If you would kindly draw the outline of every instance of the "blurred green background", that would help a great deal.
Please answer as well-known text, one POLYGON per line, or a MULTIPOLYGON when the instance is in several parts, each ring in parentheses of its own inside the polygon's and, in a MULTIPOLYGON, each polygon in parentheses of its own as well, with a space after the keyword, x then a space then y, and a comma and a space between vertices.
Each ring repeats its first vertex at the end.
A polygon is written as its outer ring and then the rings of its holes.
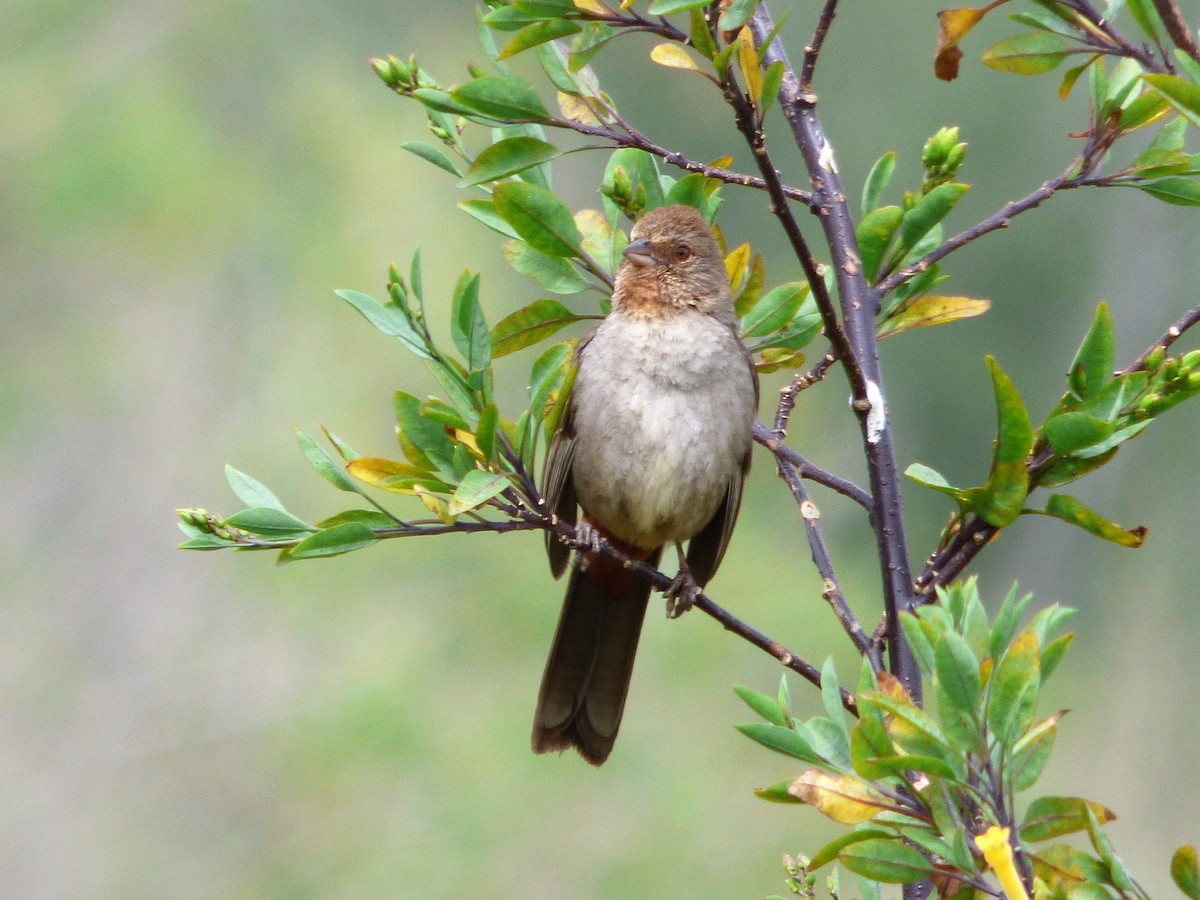
MULTIPOLYGON (((276 568, 270 555, 177 553, 174 506, 234 510, 221 470, 227 461, 265 481, 300 515, 316 519, 345 505, 300 458, 291 430, 327 424, 363 452, 394 456, 390 392, 434 390, 426 374, 331 295, 336 286, 381 293, 387 265, 423 248, 429 295, 445 299, 463 267, 483 270, 483 301, 492 321, 540 295, 505 266, 494 238, 452 206, 463 195, 448 177, 398 148, 426 135, 420 111, 383 89, 365 62, 370 55, 412 53, 448 83, 479 57, 468 3, 187 0, 170 4, 12 0, 0 10, 0 468, 0 610, 0 894, 18 898, 753 897, 782 890, 780 853, 814 849, 829 832, 813 811, 758 802, 750 790, 794 774, 795 767, 744 740, 730 726, 751 717, 729 690, 734 682, 773 691, 779 668, 696 613, 675 624, 650 616, 618 750, 604 769, 528 752, 529 719, 563 588, 550 580, 537 534, 392 542, 339 560, 276 568)), ((1151 528, 1143 550, 1119 550, 1045 518, 1018 522, 980 560, 992 608, 1016 577, 1040 599, 1079 607, 1077 647, 1048 688, 1045 709, 1073 706, 1042 788, 1101 799, 1120 815, 1110 834, 1152 895, 1171 895, 1166 865, 1176 843, 1198 840, 1197 595, 1197 409, 1170 414, 1078 492, 1114 520, 1151 528)), ((1059 396, 1065 369, 1099 299, 1114 304, 1121 359, 1130 359, 1198 296, 1197 214, 1115 189, 1063 195, 951 259, 952 289, 995 301, 986 318, 889 340, 884 356, 902 466, 919 459, 963 484, 983 480, 994 425, 983 354, 995 352, 1038 416, 1059 396)), ((968 40, 963 77, 949 85, 931 78, 936 3, 843 4, 818 75, 823 110, 846 182, 855 189, 881 152, 899 150, 898 185, 917 181, 921 142, 941 124, 959 124, 971 147, 962 177, 975 184, 949 226, 967 225, 1062 169, 1085 117, 1081 98, 1058 101, 1055 81, 987 72, 972 60, 1009 25, 989 22, 968 40)), ((850 678, 854 663, 820 597, 794 508, 760 454, 739 531, 712 595, 816 663, 832 653, 850 678)), ((728 119, 700 79, 651 67, 637 38, 601 57, 598 72, 631 119, 662 142, 707 159, 737 145, 728 119)), ((804 397, 793 419, 793 443, 817 462, 862 479, 844 382, 837 376, 804 397)), ((880 604, 869 533, 855 508, 819 491, 824 524, 853 605, 873 624, 880 604)), ((763 248, 773 283, 798 277, 758 195, 726 192, 725 233, 763 248)), ((941 497, 912 488, 908 513, 915 559, 929 549, 948 511, 941 497)), ((558 186, 575 206, 593 205, 601 158, 572 157, 557 169, 558 186)), ((796 6, 785 35, 798 54, 815 5, 796 6)), ((518 403, 529 357, 498 363, 518 403)), ((805 182, 795 154, 776 140, 786 179, 805 182)), ((796 683, 801 708, 817 699, 796 683)))

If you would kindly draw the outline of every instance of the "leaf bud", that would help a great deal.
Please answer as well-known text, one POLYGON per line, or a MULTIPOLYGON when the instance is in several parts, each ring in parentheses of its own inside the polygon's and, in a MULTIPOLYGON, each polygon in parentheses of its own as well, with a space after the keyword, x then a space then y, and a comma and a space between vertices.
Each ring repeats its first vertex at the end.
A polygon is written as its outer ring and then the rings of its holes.
POLYGON ((1145 363, 1145 368, 1148 373, 1155 373, 1161 367, 1165 358, 1165 348, 1161 346, 1156 346, 1147 357, 1145 363))
POLYGON ((394 71, 387 61, 377 58, 373 58, 368 61, 376 74, 384 84, 391 88, 395 88, 399 86, 399 81, 394 71))
POLYGON ((1186 386, 1187 391, 1191 392, 1200 391, 1200 371, 1193 371, 1188 374, 1186 386))
POLYGON ((388 59, 388 63, 397 80, 401 84, 408 84, 412 82, 412 71, 410 67, 394 56, 389 55, 388 59))
POLYGON ((1149 392, 1139 403, 1138 408, 1145 411, 1148 414, 1154 414, 1162 401, 1162 395, 1156 392, 1149 392))
POLYGON ((1189 370, 1194 370, 1200 367, 1200 350, 1193 350, 1184 355, 1180 361, 1182 367, 1189 370))
POLYGON ((1161 374, 1164 381, 1170 381, 1174 380, 1178 373, 1179 369, 1179 361, 1174 358, 1167 358, 1163 363, 1161 370, 1161 374))

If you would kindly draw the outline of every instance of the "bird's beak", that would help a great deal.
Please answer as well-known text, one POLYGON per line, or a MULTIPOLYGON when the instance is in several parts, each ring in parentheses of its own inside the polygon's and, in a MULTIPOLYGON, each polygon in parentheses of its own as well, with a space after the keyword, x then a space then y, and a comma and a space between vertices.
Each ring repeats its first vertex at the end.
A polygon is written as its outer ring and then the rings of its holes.
POLYGON ((647 239, 643 238, 632 242, 624 249, 623 254, 629 261, 638 266, 648 267, 656 264, 657 260, 647 239))

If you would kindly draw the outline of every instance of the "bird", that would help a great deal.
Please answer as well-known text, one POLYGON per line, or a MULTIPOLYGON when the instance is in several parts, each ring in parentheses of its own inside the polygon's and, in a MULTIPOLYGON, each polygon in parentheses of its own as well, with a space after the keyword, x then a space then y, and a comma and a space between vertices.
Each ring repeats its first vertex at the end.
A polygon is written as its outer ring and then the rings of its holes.
MULTIPOLYGON (((740 338, 723 257, 709 221, 691 206, 671 205, 651 210, 634 224, 616 275, 610 313, 580 340, 573 354, 576 373, 565 410, 550 443, 543 472, 542 494, 555 518, 576 526, 578 549, 539 692, 532 735, 534 753, 574 749, 589 763, 598 767, 610 756, 620 725, 652 584, 598 550, 601 539, 630 558, 657 567, 665 545, 676 547, 680 571, 666 591, 669 617, 686 610, 719 567, 733 531, 749 469, 759 394, 757 374, 750 354, 740 338)), ((547 530, 547 554, 556 580, 566 571, 571 551, 555 532, 547 530)))

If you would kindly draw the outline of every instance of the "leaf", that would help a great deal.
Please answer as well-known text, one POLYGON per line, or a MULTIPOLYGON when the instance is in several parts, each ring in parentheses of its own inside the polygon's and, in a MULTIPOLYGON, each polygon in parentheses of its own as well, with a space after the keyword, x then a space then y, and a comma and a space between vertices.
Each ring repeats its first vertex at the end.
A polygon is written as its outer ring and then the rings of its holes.
POLYGON ((1191 206, 1200 206, 1200 183, 1193 178, 1180 176, 1162 178, 1148 183, 1134 183, 1134 187, 1160 200, 1174 205, 1191 206))
POLYGON ((789 793, 790 781, 783 781, 766 788, 754 789, 755 796, 773 803, 788 804, 800 804, 804 802, 789 793))
POLYGON ((854 873, 877 882, 902 884, 915 882, 928 878, 933 871, 931 863, 916 849, 896 839, 875 839, 854 843, 837 854, 840 863, 854 873))
POLYGON ((268 508, 282 512, 286 512, 282 503, 273 492, 251 476, 227 464, 225 468, 226 479, 235 496, 249 507, 268 508))
POLYGON ((454 101, 488 118, 504 121, 543 121, 549 119, 549 115, 537 94, 530 85, 520 78, 501 76, 484 76, 469 81, 451 90, 450 95, 454 101))
POLYGON ((327 481, 339 490, 350 492, 359 493, 359 489, 342 468, 315 440, 304 432, 297 428, 295 432, 302 452, 316 471, 327 481))
POLYGON ((778 97, 785 71, 783 60, 776 60, 769 65, 763 75, 762 98, 762 106, 760 114, 760 119, 764 117, 778 97))
POLYGON ((906 254, 942 220, 946 217, 969 188, 966 184, 952 182, 938 185, 918 200, 915 206, 904 213, 898 229, 897 247, 893 257, 897 261, 906 254))
POLYGON ((278 508, 272 507, 253 507, 236 513, 225 520, 227 525, 269 538, 284 538, 309 533, 315 530, 313 526, 278 508))
POLYGON ((650 57, 652 61, 661 66, 665 67, 700 72, 699 67, 683 47, 677 43, 669 42, 664 42, 656 45, 651 50, 650 57))
POLYGON ((992 5, 982 8, 955 8, 939 10, 937 14, 939 25, 934 65, 935 76, 941 80, 950 81, 957 77, 963 52, 956 44, 977 24, 992 7, 992 5))
POLYGON ((1100 825, 1116 819, 1115 814, 1100 804, 1078 798, 1046 796, 1031 801, 1019 831, 1021 841, 1038 842, 1087 829, 1087 819, 1085 809, 1090 809, 1100 825))
POLYGON ((722 4, 723 8, 718 21, 718 28, 724 31, 734 31, 741 28, 748 20, 753 13, 758 4, 758 0, 732 0, 732 2, 722 4))
POLYGON ((1146 74, 1141 78, 1196 127, 1200 127, 1200 86, 1180 76, 1165 74, 1146 74))
POLYGON ((781 754, 815 764, 824 764, 824 760, 817 755, 808 742, 792 729, 771 723, 749 723, 736 726, 738 731, 765 747, 781 754))
POLYGON ((576 257, 580 251, 581 237, 570 210, 549 190, 534 184, 518 182, 506 182, 496 186, 493 195, 493 202, 497 211, 525 241, 538 251, 554 257, 576 257))
POLYGON ((1031 32, 1002 39, 983 53, 982 62, 995 70, 1024 75, 1037 75, 1053 70, 1067 57, 1070 45, 1062 36, 1043 32, 1031 32))
MULTIPOLYGON (((955 631, 947 630, 934 644, 935 671, 939 686, 952 703, 954 708, 974 720, 977 710, 982 690, 979 672, 979 662, 965 639, 955 631)), ((939 708, 943 722, 947 719, 946 713, 939 708)))
POLYGON ((451 319, 451 334, 454 344, 464 357, 469 375, 476 375, 485 371, 491 362, 491 344, 489 332, 478 298, 479 273, 464 272, 457 284, 453 295, 451 319))
POLYGON ((892 808, 893 804, 886 796, 855 776, 847 774, 831 774, 818 769, 808 769, 792 782, 787 792, 802 802, 812 806, 829 818, 841 824, 855 825, 867 821, 883 811, 892 808))
POLYGON ((1067 455, 1096 444, 1108 438, 1113 431, 1113 424, 1081 412, 1067 412, 1051 417, 1043 427, 1043 433, 1055 452, 1061 455, 1067 455))
POLYGON ((335 295, 349 303, 353 307, 378 330, 384 334, 396 338, 411 352, 423 359, 433 359, 423 340, 408 322, 401 311, 392 305, 384 305, 369 295, 354 290, 334 290, 335 295))
POLYGON ((491 200, 483 199, 471 199, 457 203, 458 208, 497 233, 513 239, 519 239, 519 235, 496 211, 494 205, 491 200))
POLYGON ((550 298, 542 298, 505 317, 491 330, 492 352, 493 358, 499 358, 537 343, 552 335, 567 325, 587 318, 575 314, 560 302, 550 298))
POLYGON ((755 712, 771 723, 782 727, 786 727, 786 718, 778 703, 775 699, 744 686, 733 687, 734 692, 755 712))
POLYGON ((760 298, 743 318, 741 324, 743 337, 757 337, 769 334, 777 330, 792 319, 808 291, 808 285, 803 282, 793 282, 776 287, 760 298))
POLYGON ((968 490, 965 498, 971 509, 989 524, 1001 528, 1011 524, 1020 513, 1029 490, 1029 477, 1024 463, 1032 447, 1033 430, 1024 403, 1012 382, 999 366, 993 357, 988 356, 986 360, 992 378, 998 415, 998 431, 989 478, 985 486, 968 490))
POLYGON ((394 396, 393 405, 397 423, 398 436, 403 439, 401 444, 407 458, 416 465, 427 470, 435 468, 448 473, 453 470, 452 464, 453 444, 441 423, 423 417, 420 413, 422 404, 415 396, 398 390, 394 396))
POLYGON ((882 838, 891 838, 892 836, 889 832, 878 829, 865 828, 848 832, 839 836, 816 852, 805 867, 806 871, 813 872, 837 858, 841 850, 851 844, 868 840, 882 838))
POLYGON ((1032 629, 1019 635, 993 669, 987 683, 986 720, 995 737, 1003 745, 1012 743, 1024 732, 1032 718, 1040 685, 1040 659, 1038 638, 1032 629))
POLYGON ((865 181, 862 195, 861 212, 864 217, 878 207, 883 193, 890 182, 894 172, 897 156, 894 151, 889 151, 876 161, 869 172, 865 181))
POLYGON ((569 261, 563 258, 544 254, 522 241, 509 241, 502 249, 504 256, 517 272, 529 278, 546 290, 560 294, 575 294, 592 286, 569 261))
POLYGON ((670 189, 664 198, 664 204, 679 204, 693 207, 707 219, 712 220, 714 211, 708 193, 706 179, 701 173, 692 173, 678 180, 670 189))
POLYGON ((1170 870, 1172 879, 1182 892, 1192 900, 1200 900, 1200 861, 1195 847, 1188 845, 1183 845, 1177 849, 1171 859, 1170 870))
POLYGON ((873 210, 865 215, 857 227, 856 234, 864 276, 870 281, 874 281, 879 273, 879 268, 885 253, 904 216, 904 212, 899 206, 885 206, 873 210))
POLYGON ((945 296, 927 295, 907 301, 887 317, 878 333, 880 339, 900 333, 916 327, 931 327, 982 315, 990 308, 990 301, 986 299, 957 296, 945 296))
POLYGON ((1148 533, 1148 529, 1144 525, 1126 529, 1104 518, 1076 499, 1068 495, 1052 494, 1047 500, 1044 513, 1075 525, 1099 537, 1122 546, 1134 548, 1140 547, 1148 533))
POLYGON ((508 476, 501 473, 492 473, 477 469, 473 469, 466 474, 455 490, 449 501, 448 512, 451 516, 457 516, 464 512, 478 508, 505 490, 510 484, 508 476))
POLYGON ((943 731, 931 715, 908 699, 899 699, 883 691, 877 692, 864 692, 860 696, 892 716, 888 729, 892 740, 910 752, 949 760, 950 745, 943 731))
POLYGON ((368 484, 395 493, 412 494, 414 485, 420 485, 432 490, 444 490, 447 486, 436 476, 425 470, 416 466, 385 459, 365 457, 358 457, 348 463, 347 470, 351 475, 368 484))
POLYGON ((757 50, 754 44, 752 36, 748 28, 743 27, 738 34, 736 55, 746 91, 756 109, 762 110, 762 101, 764 81, 757 50))
POLYGON ((285 549, 278 560, 283 563, 304 559, 317 558, 339 555, 370 546, 378 541, 378 537, 364 524, 357 522, 348 522, 316 532, 295 545, 285 549))
POLYGON ((853 768, 856 773, 865 778, 878 779, 886 776, 889 772, 882 760, 896 756, 896 749, 881 720, 873 716, 864 716, 855 725, 850 736, 850 751, 853 768))
POLYGON ((1032 726, 1013 747, 1008 769, 1013 791, 1022 791, 1032 787, 1039 777, 1051 753, 1057 734, 1057 725, 1066 712, 1062 711, 1032 726))
POLYGON ((951 485, 938 471, 919 463, 911 463, 904 472, 905 476, 918 483, 960 500, 966 492, 962 489, 951 485))
POLYGON ((532 47, 577 33, 581 30, 578 24, 567 19, 557 18, 531 24, 521 29, 499 54, 498 59, 504 60, 532 47))
POLYGON ((533 137, 519 136, 502 140, 485 149, 469 167, 463 178, 463 185, 476 185, 498 180, 550 161, 562 154, 551 144, 533 137))
POLYGON ((1111 315, 1107 303, 1099 303, 1092 323, 1071 364, 1068 377, 1069 383, 1076 396, 1085 399, 1095 395, 1111 376, 1115 357, 1115 337, 1111 315))
POLYGON ((708 6, 708 0, 653 0, 647 10, 648 15, 663 16, 708 6))
POLYGON ((420 141, 413 140, 402 143, 401 148, 448 172, 456 177, 461 175, 461 173, 445 152, 439 148, 420 141))

